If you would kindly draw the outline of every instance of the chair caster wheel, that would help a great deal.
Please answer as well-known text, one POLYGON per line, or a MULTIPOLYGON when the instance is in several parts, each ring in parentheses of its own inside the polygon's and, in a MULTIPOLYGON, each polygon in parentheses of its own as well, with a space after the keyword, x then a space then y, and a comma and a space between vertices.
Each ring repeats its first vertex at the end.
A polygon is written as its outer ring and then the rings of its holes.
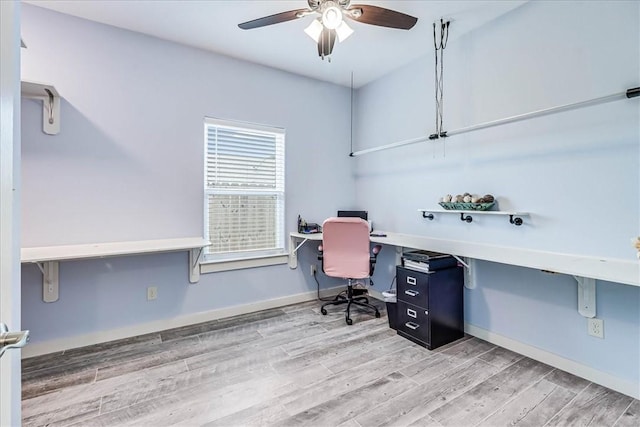
POLYGON ((375 317, 378 318, 380 318, 381 317, 379 311, 376 311, 375 313, 375 317))
POLYGON ((353 323, 352 319, 348 318, 346 318, 346 321, 347 325, 352 325, 353 323))
POLYGON ((321 307, 321 311, 322 315, 327 315, 327 313, 326 309, 322 308, 321 307))

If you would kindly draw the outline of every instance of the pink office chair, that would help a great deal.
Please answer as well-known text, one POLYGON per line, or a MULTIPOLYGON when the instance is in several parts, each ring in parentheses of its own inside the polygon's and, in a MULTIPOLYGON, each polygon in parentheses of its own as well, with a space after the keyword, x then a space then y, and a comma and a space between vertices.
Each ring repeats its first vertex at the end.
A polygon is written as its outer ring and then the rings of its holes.
POLYGON ((370 252, 369 224, 361 218, 345 217, 333 217, 327 219, 322 225, 323 242, 319 249, 318 259, 322 260, 322 269, 327 276, 348 279, 348 286, 346 291, 336 296, 333 300, 322 305, 321 310, 322 315, 328 314, 325 307, 329 305, 347 304, 346 312, 346 323, 351 326, 350 309, 352 304, 374 310, 376 319, 380 317, 378 309, 369 303, 368 299, 362 295, 362 290, 352 288, 354 280, 369 278, 373 274, 376 258, 382 246, 377 245, 370 252))

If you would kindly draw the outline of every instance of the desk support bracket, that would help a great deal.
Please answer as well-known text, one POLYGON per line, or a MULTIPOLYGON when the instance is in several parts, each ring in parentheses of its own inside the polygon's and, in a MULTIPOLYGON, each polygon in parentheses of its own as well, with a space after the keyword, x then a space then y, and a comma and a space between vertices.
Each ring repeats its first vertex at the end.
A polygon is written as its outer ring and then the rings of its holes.
POLYGON ((297 245, 293 252, 296 253, 297 253, 298 249, 304 245, 308 240, 309 239, 304 239, 301 243, 297 245))
POLYGON ((461 258, 455 255, 452 255, 458 262, 464 266, 464 284, 465 288, 470 289, 475 289, 477 285, 475 259, 471 258, 461 258))
POLYGON ((189 279, 190 283, 197 283, 200 278, 200 260, 202 255, 203 249, 202 247, 198 248, 193 248, 189 250, 189 279))
POLYGON ((458 262, 468 269, 471 268, 470 265, 461 258, 456 255, 452 255, 458 262))
POLYGON ((37 262, 36 264, 42 273, 43 275, 43 301, 47 303, 54 302, 59 299, 59 265, 58 261, 47 261, 45 262, 37 262))
POLYGON ((292 269, 296 269, 298 264, 297 259, 297 252, 309 239, 305 238, 296 246, 297 241, 295 237, 291 236, 290 235, 289 252, 289 267, 292 269))
POLYGON ((594 318, 596 315, 596 287, 594 278, 590 278, 577 276, 573 276, 577 282, 578 286, 578 310, 581 315, 588 318, 594 318))

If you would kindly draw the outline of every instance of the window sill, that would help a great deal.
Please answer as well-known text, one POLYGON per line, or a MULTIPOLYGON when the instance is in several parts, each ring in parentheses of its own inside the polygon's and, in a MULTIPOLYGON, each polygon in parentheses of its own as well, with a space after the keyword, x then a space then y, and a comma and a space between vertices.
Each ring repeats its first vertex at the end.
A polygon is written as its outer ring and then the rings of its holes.
POLYGON ((288 254, 281 254, 279 255, 273 255, 261 257, 242 259, 218 261, 213 261, 201 262, 200 269, 201 274, 235 270, 250 268, 262 267, 283 264, 288 264, 288 254))

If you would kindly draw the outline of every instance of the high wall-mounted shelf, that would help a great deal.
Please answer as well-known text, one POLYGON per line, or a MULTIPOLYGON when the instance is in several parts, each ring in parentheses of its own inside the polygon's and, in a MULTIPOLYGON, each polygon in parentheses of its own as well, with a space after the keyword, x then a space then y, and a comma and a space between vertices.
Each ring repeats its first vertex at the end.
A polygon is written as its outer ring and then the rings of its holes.
POLYGON ((102 243, 41 247, 21 248, 21 263, 36 263, 43 275, 43 302, 54 302, 58 300, 59 294, 59 261, 90 259, 119 256, 182 251, 189 250, 189 279, 191 283, 196 283, 200 278, 199 262, 203 248, 210 245, 210 242, 200 237, 194 238, 184 238, 140 241, 102 243))
POLYGON ((469 223, 473 222, 473 216, 478 215, 494 215, 509 216, 509 223, 510 223, 516 226, 521 226, 524 222, 522 217, 529 216, 529 213, 523 212, 493 211, 480 211, 458 210, 437 210, 419 209, 418 211, 422 213, 423 218, 434 220, 436 215, 445 214, 460 214, 460 220, 469 223))
POLYGON ((23 97, 30 99, 41 100, 43 103, 43 132, 50 135, 58 134, 60 130, 60 96, 53 85, 44 84, 26 81, 21 81, 21 93, 23 97))

